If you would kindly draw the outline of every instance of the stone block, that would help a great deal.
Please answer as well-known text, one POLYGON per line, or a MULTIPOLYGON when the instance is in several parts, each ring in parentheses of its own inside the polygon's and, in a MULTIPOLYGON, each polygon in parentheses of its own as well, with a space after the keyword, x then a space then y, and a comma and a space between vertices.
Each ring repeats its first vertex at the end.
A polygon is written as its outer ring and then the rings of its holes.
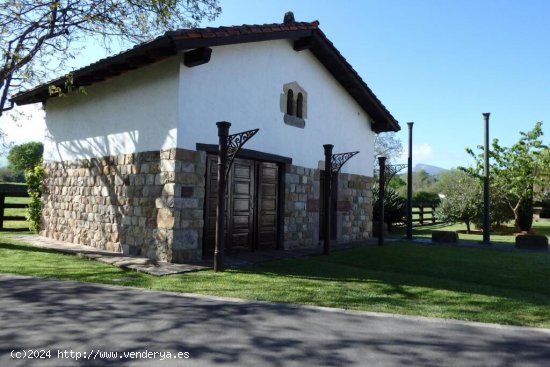
POLYGON ((194 173, 189 173, 183 172, 181 173, 177 173, 175 178, 175 182, 185 185, 196 185, 200 183, 200 180, 198 176, 194 173))
POLYGON ((160 164, 160 170, 163 172, 172 172, 176 170, 176 161, 174 160, 162 160, 160 164))
POLYGON ((170 229, 173 228, 174 224, 174 219, 173 210, 171 209, 159 209, 157 213, 157 224, 158 228, 170 229))
POLYGON ((285 183, 288 184, 298 184, 300 180, 300 176, 296 174, 292 174, 288 173, 285 176, 285 183))
POLYGON ((174 233, 173 249, 199 249, 199 235, 197 230, 191 229, 187 229, 185 230, 179 230, 174 233))
POLYGON ((184 162, 178 161, 179 167, 179 169, 177 169, 177 173, 178 172, 195 173, 195 164, 191 162, 184 162))
POLYGON ((175 183, 168 183, 163 186, 162 195, 163 196, 174 196, 175 194, 175 183))
POLYGON ((175 153, 175 157, 173 157, 177 160, 191 162, 200 162, 201 158, 201 152, 183 149, 177 149, 175 153))
POLYGON ((457 243, 458 241, 458 235, 456 232, 452 231, 433 231, 432 234, 432 242, 449 243, 457 243))
POLYGON ((548 251, 548 239, 546 236, 538 235, 518 235, 515 239, 515 247, 519 249, 524 249, 542 251, 548 251))

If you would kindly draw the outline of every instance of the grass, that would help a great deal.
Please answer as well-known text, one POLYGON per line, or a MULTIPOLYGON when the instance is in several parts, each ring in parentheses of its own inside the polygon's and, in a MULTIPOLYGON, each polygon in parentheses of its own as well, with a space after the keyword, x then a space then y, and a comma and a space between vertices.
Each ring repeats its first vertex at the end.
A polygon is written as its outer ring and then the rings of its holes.
MULTIPOLYGON (((8 230, 24 230, 29 228, 28 222, 24 221, 4 221, 4 228, 8 230)), ((6 208, 4 211, 4 215, 9 216, 25 216, 26 212, 26 208, 6 208)), ((6 197, 5 202, 7 204, 27 204, 31 201, 29 197, 6 197)))
MULTIPOLYGON (((431 234, 433 230, 450 231, 466 231, 466 226, 463 224, 432 224, 434 225, 417 226, 413 228, 413 237, 420 237, 431 238, 431 234)), ((499 230, 492 231, 490 237, 492 242, 497 242, 514 244, 515 242, 514 230, 510 225, 509 227, 499 230)), ((550 219, 542 219, 536 222, 533 222, 532 232, 541 235, 545 235, 550 239, 550 219)), ((482 241, 483 238, 482 234, 474 234, 459 233, 459 239, 469 241, 478 242, 482 241)), ((401 236, 406 234, 405 228, 399 228, 399 229, 391 233, 391 235, 401 236)))
POLYGON ((176 292, 185 292, 259 300, 326 306, 360 310, 384 312, 541 327, 550 327, 550 255, 540 253, 530 253, 425 245, 412 245, 402 242, 380 247, 366 247, 336 252, 329 256, 315 256, 308 259, 275 261, 249 268, 224 272, 202 271, 188 274, 157 277, 118 268, 54 251, 41 249, 6 238, 5 234, 0 234, 0 272, 72 280, 129 286, 176 292))

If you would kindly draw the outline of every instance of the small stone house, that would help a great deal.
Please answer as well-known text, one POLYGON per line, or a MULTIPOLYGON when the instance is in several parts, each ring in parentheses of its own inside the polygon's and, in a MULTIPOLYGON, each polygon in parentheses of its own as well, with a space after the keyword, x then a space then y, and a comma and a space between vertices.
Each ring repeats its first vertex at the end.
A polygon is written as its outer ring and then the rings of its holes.
POLYGON ((374 141, 376 133, 400 130, 399 124, 320 29, 318 22, 296 22, 290 18, 281 24, 249 25, 172 31, 117 55, 100 60, 73 73, 74 87, 84 87, 86 93, 72 92, 62 96, 51 96, 47 90, 50 85, 64 86, 64 77, 17 95, 13 100, 19 105, 42 102, 46 112, 44 209, 41 236, 172 262, 199 259, 213 254, 216 216, 217 121, 232 122, 230 134, 257 128, 260 132, 246 143, 233 165, 228 178, 227 252, 319 247, 323 223, 322 212, 323 144, 334 144, 334 153, 361 151, 342 168, 336 180, 336 189, 332 199, 335 217, 333 231, 336 241, 362 241, 372 236, 372 191, 374 141))

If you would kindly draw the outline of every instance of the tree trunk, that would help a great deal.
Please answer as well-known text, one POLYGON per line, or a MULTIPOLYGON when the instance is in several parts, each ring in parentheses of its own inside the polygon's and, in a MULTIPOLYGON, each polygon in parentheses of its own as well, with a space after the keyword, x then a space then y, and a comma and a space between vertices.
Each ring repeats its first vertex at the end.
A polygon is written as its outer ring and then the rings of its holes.
POLYGON ((531 229, 533 221, 533 198, 531 197, 523 200, 520 204, 517 211, 517 227, 522 231, 528 232, 531 229))

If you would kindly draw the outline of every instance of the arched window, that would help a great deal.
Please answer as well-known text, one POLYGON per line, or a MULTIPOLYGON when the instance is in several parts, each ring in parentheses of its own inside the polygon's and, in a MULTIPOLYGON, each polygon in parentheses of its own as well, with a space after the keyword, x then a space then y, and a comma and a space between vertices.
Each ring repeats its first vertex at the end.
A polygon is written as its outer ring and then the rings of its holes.
POLYGON ((296 116, 300 118, 303 118, 303 95, 302 93, 298 93, 297 97, 296 116))
POLYGON ((290 115, 294 115, 294 101, 293 90, 291 89, 289 89, 287 93, 287 114, 290 115))

